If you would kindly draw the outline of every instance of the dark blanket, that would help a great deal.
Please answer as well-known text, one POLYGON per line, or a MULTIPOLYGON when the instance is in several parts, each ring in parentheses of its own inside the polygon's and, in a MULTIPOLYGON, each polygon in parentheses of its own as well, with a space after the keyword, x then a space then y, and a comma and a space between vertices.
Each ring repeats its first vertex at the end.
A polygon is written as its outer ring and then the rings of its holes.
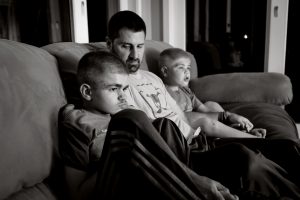
POLYGON ((254 125, 255 127, 260 128, 264 128, 267 130, 267 134, 266 139, 290 139, 294 140, 298 138, 298 133, 297 128, 294 121, 282 107, 267 103, 253 103, 251 102, 247 103, 243 103, 234 103, 226 104, 222 105, 224 109, 234 113, 236 113, 248 118, 254 125))

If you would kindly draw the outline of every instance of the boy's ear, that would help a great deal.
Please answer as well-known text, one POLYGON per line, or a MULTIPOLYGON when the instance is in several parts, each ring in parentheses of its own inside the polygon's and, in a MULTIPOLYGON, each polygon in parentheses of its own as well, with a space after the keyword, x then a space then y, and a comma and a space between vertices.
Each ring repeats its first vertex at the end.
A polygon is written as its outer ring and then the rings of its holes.
POLYGON ((161 70, 161 74, 165 77, 167 77, 167 73, 168 69, 166 66, 163 66, 159 69, 161 70))
POLYGON ((87 101, 91 101, 92 99, 92 95, 91 86, 85 83, 80 86, 80 91, 82 98, 86 100, 87 101))

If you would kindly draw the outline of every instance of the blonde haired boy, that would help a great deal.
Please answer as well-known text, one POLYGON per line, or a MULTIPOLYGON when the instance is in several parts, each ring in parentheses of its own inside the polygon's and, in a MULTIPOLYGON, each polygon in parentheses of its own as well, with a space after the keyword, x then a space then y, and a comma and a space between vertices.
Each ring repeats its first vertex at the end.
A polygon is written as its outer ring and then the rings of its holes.
POLYGON ((204 103, 202 103, 188 87, 190 79, 191 58, 189 53, 179 48, 169 48, 160 53, 159 64, 161 77, 166 86, 167 90, 174 99, 185 114, 192 127, 195 128, 200 127, 208 136, 224 138, 227 137, 249 138, 258 137, 264 138, 266 134, 266 129, 253 129, 253 124, 245 117, 226 111, 216 102, 209 101, 204 103))

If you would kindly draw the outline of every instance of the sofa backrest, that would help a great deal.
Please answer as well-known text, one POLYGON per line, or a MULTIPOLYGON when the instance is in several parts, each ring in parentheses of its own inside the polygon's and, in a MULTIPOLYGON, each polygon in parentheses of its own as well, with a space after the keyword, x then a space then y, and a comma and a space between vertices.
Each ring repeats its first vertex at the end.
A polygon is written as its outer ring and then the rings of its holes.
MULTIPOLYGON (((80 103, 79 93, 77 84, 76 79, 77 65, 81 57, 85 54, 91 51, 95 51, 100 50, 108 51, 107 47, 105 42, 98 42, 94 43, 82 44, 71 42, 61 42, 47 45, 41 48, 46 50, 56 57, 59 65, 59 69, 65 89, 66 95, 69 103, 73 103, 76 104, 80 103)), ((145 40, 145 49, 144 58, 142 62, 141 69, 148 70, 158 75, 158 59, 160 52, 167 48, 173 47, 170 44, 158 41, 150 40, 145 40)), ((194 57, 191 53, 192 62, 191 77, 193 78, 197 77, 197 67, 196 62, 194 57)))
POLYGON ((66 103, 66 100, 59 74, 56 59, 50 54, 42 49, 21 43, 8 40, 0 39, 0 89, 1 93, 0 98, 0 180, 0 199, 3 199, 20 190, 42 182, 51 172, 51 168, 53 161, 58 149, 57 140, 58 131, 57 124, 58 111, 60 107, 66 103))

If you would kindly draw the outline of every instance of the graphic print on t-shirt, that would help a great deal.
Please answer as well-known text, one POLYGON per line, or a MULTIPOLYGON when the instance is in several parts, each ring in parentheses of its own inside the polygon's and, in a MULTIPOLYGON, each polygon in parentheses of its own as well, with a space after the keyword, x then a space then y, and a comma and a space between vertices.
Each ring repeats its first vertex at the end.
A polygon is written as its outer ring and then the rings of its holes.
POLYGON ((160 88, 155 87, 152 83, 142 83, 144 84, 140 84, 136 85, 136 89, 137 88, 139 93, 141 96, 149 106, 149 107, 153 109, 153 112, 154 116, 159 117, 161 117, 156 115, 160 115, 165 110, 167 110, 166 103, 164 96, 160 88))

